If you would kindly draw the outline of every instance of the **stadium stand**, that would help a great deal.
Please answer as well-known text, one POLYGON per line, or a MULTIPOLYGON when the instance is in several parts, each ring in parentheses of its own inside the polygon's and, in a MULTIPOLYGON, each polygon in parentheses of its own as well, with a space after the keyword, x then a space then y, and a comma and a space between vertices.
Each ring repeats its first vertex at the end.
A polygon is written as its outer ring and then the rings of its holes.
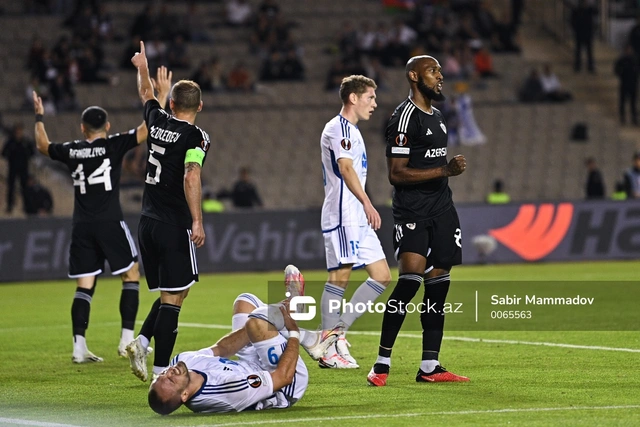
MULTIPOLYGON (((497 177, 506 182, 513 201, 534 200, 579 199, 583 197, 584 157, 596 156, 609 193, 635 148, 636 131, 626 129, 621 133, 616 121, 615 86, 607 76, 574 76, 571 70, 571 46, 561 44, 559 49, 548 49, 549 45, 558 45, 540 28, 545 12, 537 9, 538 2, 526 2, 533 5, 526 13, 522 31, 522 54, 493 54, 493 64, 502 78, 483 81, 483 89, 471 84, 469 93, 473 101, 476 120, 488 141, 483 145, 450 147, 450 154, 463 153, 469 161, 469 168, 463 176, 451 181, 455 202, 481 202, 497 177), (575 95, 574 102, 558 105, 517 103, 516 92, 529 67, 551 60, 561 80, 575 95), (588 123, 589 140, 584 144, 574 143, 570 139, 572 127, 579 122, 588 123), (592 97, 594 93, 602 96, 604 106, 592 97)), ((204 93, 205 110, 198 116, 198 123, 212 136, 213 150, 204 170, 205 185, 216 190, 231 185, 240 164, 250 165, 266 208, 317 208, 323 201, 318 144, 323 125, 339 110, 338 93, 324 91, 326 75, 335 57, 328 54, 345 19, 351 20, 357 30, 364 21, 392 23, 395 16, 385 12, 379 0, 352 0, 347 2, 278 0, 284 19, 292 23, 292 38, 301 46, 307 81, 259 83, 253 93, 204 93)), ((63 17, 53 15, 23 15, 20 2, 8 2, 0 19, 3 29, 0 35, 0 83, 4 89, 5 101, 0 108, 6 126, 21 120, 29 129, 32 122, 31 109, 24 109, 25 89, 30 79, 24 64, 33 34, 47 34, 47 44, 69 31, 61 26, 63 17)), ((110 85, 76 84, 76 99, 80 107, 97 104, 109 110, 113 131, 122 131, 139 125, 143 111, 136 94, 134 69, 120 69, 118 65, 126 48, 129 29, 145 3, 135 1, 109 0, 104 2, 111 16, 114 30, 124 38, 106 41, 104 48, 110 85)), ((257 76, 261 60, 249 52, 250 28, 231 28, 224 25, 224 2, 198 2, 198 9, 207 24, 212 41, 187 46, 193 69, 176 71, 173 79, 188 78, 201 60, 217 56, 228 70, 238 59, 244 61, 257 76)), ((386 90, 378 92, 378 108, 370 122, 360 124, 368 146, 369 164, 368 189, 374 203, 384 204, 389 197, 391 189, 387 181, 382 129, 388 117, 407 92, 403 69, 390 68, 386 70, 386 90)), ((71 215, 73 194, 67 177, 41 158, 35 168, 38 179, 53 190, 56 215, 71 215)), ((46 117, 45 121, 50 138, 54 141, 80 137, 78 122, 79 110, 46 117)), ((124 210, 138 212, 141 187, 123 188, 122 201, 124 210)), ((599 69, 609 71, 612 54, 600 44, 596 50, 599 69)), ((176 16, 187 12, 186 2, 169 2, 168 9, 176 16)), ((452 93, 454 86, 446 83, 446 93, 452 93)), ((5 187, 2 183, 0 197, 4 200, 5 187)), ((493 3, 503 8, 507 1, 493 3)))

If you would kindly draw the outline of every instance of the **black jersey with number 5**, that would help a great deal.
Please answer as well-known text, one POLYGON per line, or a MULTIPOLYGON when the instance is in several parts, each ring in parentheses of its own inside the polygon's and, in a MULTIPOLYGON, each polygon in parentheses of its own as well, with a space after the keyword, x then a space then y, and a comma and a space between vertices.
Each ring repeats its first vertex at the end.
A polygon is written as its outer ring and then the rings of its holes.
POLYGON ((206 155, 210 142, 208 134, 196 126, 179 119, 163 110, 157 100, 151 99, 145 105, 144 118, 149 131, 147 142, 149 150, 143 199, 142 214, 160 221, 186 228, 192 228, 192 217, 186 199, 184 190, 185 158, 187 151, 191 149, 201 150, 206 155))
MULTIPOLYGON (((442 113, 433 106, 431 115, 422 110, 408 98, 396 108, 388 122, 385 135, 387 146, 386 153, 387 157, 409 158, 408 167, 419 169, 427 169, 445 166, 447 162, 447 145, 448 139, 446 123, 442 113)), ((434 217, 440 215, 452 206, 452 193, 448 185, 447 177, 410 185, 394 185, 393 208, 394 220, 398 223, 414 222, 434 217)))
POLYGON ((73 223, 88 222, 121 221, 123 217, 119 197, 119 190, 122 160, 127 151, 137 146, 136 129, 132 129, 127 134, 117 134, 104 138, 100 138, 90 141, 80 140, 59 144, 53 143, 49 145, 48 151, 51 158, 65 163, 70 170, 75 192, 75 197, 73 219, 73 223))

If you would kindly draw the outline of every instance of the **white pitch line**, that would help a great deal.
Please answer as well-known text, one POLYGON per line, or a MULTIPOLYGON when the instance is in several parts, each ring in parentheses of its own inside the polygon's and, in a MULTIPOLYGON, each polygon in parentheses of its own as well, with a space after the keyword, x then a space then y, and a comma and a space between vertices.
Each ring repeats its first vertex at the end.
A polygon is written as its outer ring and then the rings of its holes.
POLYGON ((399 414, 379 414, 325 417, 312 417, 306 418, 284 419, 280 418, 276 420, 260 420, 214 424, 202 424, 198 427, 219 427, 249 425, 258 425, 288 423, 296 423, 349 420, 364 419, 397 418, 448 415, 469 415, 523 413, 548 412, 557 411, 594 410, 640 409, 640 405, 621 405, 619 406, 583 406, 561 407, 533 408, 509 408, 490 410, 473 410, 451 411, 430 412, 399 414))
MULTIPOLYGON (((471 342, 498 344, 525 345, 553 347, 579 349, 605 351, 627 352, 634 353, 640 353, 640 349, 582 345, 574 344, 546 342, 524 341, 464 337, 450 336, 443 336, 444 340, 471 342)), ((180 323, 180 326, 188 327, 212 329, 220 329, 229 330, 232 328, 228 325, 214 324, 188 323, 180 323)), ((379 336, 380 332, 368 331, 349 331, 349 335, 379 336)), ((421 334, 401 333, 397 337, 412 338, 422 338, 421 334)))
POLYGON ((75 425, 67 424, 54 423, 48 422, 44 422, 29 420, 22 419, 8 418, 0 417, 0 424, 12 424, 33 426, 46 427, 80 427, 75 425))

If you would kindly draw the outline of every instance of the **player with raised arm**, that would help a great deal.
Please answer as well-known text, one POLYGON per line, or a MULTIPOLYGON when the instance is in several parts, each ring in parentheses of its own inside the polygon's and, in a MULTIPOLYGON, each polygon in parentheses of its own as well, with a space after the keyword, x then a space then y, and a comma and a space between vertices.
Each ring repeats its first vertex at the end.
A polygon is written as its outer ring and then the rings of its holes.
POLYGON ((153 373, 158 374, 168 366, 177 336, 179 312, 190 288, 198 279, 196 248, 204 245, 205 237, 202 219, 201 200, 201 171, 210 143, 208 134, 194 124, 198 112, 202 110, 201 90, 197 83, 189 80, 180 80, 171 88, 170 105, 171 113, 165 111, 154 96, 143 42, 140 42, 140 52, 135 54, 131 60, 138 71, 137 78, 138 93, 144 105, 144 119, 150 132, 147 139, 148 153, 147 170, 138 235, 142 260, 149 290, 160 292, 160 297, 154 302, 137 338, 128 345, 127 349, 133 373, 144 382, 147 378, 146 350, 152 337, 156 339, 153 373))
MULTIPOLYGON (((353 75, 343 79, 339 92, 342 102, 341 112, 326 124, 321 137, 321 149, 325 195, 321 219, 324 238, 327 267, 329 274, 321 299, 322 329, 328 331, 338 324, 344 325, 345 332, 362 313, 352 310, 341 314, 342 300, 352 270, 364 267, 369 275, 368 279, 358 287, 346 307, 354 307, 359 303, 374 301, 383 292, 391 279, 389 268, 380 242, 375 232, 381 225, 381 218, 365 191, 368 164, 364 140, 357 125, 361 121, 369 120, 377 105, 375 90, 377 86, 373 80, 361 75, 353 75)), ((359 368, 356 361, 351 355, 344 334, 319 362, 321 368, 359 368)))
MULTIPOLYGON (((137 259, 137 249, 128 227, 124 221, 119 198, 119 190, 122 160, 126 152, 146 140, 148 132, 145 122, 125 133, 108 136, 110 126, 106 110, 96 106, 89 107, 82 113, 80 128, 85 139, 58 144, 50 142, 43 121, 44 110, 41 98, 33 91, 33 100, 36 117, 35 132, 37 149, 44 155, 66 164, 71 173, 75 195, 71 243, 69 257, 69 278, 76 278, 77 286, 71 310, 74 342, 72 359, 73 363, 100 362, 104 360, 88 350, 85 335, 89 322, 91 303, 97 281, 97 276, 102 273, 106 259, 113 275, 120 275, 122 282, 120 305, 122 329, 118 352, 119 356, 126 356, 125 346, 133 339, 133 330, 139 302, 139 271, 137 259)), ((170 89, 170 74, 165 67, 160 67, 154 84, 162 100, 166 98, 170 89)))
POLYGON ((398 106, 389 120, 386 130, 388 177, 394 188, 393 204, 394 226, 394 247, 399 267, 399 280, 389 298, 383 320, 378 357, 368 376, 369 385, 385 386, 390 367, 392 349, 407 312, 401 308, 410 302, 420 287, 424 277, 424 307, 434 307, 420 314, 423 332, 422 345, 422 360, 416 378, 416 382, 446 382, 469 381, 467 377, 460 376, 447 371, 440 365, 439 356, 444 326, 444 306, 450 283, 449 270, 462 262, 462 235, 458 216, 452 200, 452 192, 448 185, 448 177, 460 175, 466 168, 466 159, 460 154, 447 161, 447 127, 442 113, 432 105, 432 101, 443 101, 445 97, 442 92, 443 79, 441 65, 432 56, 415 56, 407 62, 405 71, 410 88, 409 97, 398 106))

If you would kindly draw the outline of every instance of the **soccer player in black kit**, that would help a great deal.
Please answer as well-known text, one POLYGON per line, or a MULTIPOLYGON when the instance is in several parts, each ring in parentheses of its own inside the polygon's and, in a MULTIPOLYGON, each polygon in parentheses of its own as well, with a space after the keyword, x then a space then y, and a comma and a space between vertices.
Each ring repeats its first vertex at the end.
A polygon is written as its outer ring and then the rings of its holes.
POLYGON ((208 134, 194 125, 197 113, 202 110, 201 91, 196 82, 181 79, 171 88, 170 104, 171 114, 165 111, 154 96, 143 41, 139 51, 131 60, 138 70, 138 91, 144 106, 144 118, 149 130, 147 145, 149 150, 141 219, 139 225, 138 234, 142 260, 148 286, 151 291, 160 291, 160 297, 154 302, 137 338, 128 345, 127 349, 133 373, 143 381, 147 380, 146 358, 149 341, 155 338, 155 350, 153 374, 157 375, 169 365, 178 332, 178 319, 182 304, 193 284, 198 281, 196 249, 204 244, 205 236, 202 220, 201 199, 201 171, 210 143, 208 134))
MULTIPOLYGON (((81 130, 85 139, 59 144, 50 142, 43 121, 44 110, 41 98, 34 91, 33 99, 36 116, 35 132, 37 148, 43 154, 66 164, 71 172, 75 194, 71 244, 69 258, 69 278, 76 278, 77 286, 71 310, 74 342, 72 358, 73 363, 102 362, 102 358, 88 350, 85 335, 89 320, 92 297, 97 283, 97 276, 103 272, 105 258, 109 263, 112 274, 122 276, 122 291, 120 301, 122 332, 118 352, 120 356, 127 357, 126 346, 134 337, 133 331, 139 303, 139 272, 136 246, 127 225, 124 221, 119 199, 119 189, 122 160, 127 151, 134 148, 147 139, 147 128, 145 122, 126 133, 107 136, 110 128, 106 110, 96 106, 88 107, 81 115, 81 130)), ((170 89, 170 75, 165 67, 160 67, 155 83, 161 98, 166 99, 170 89)))
POLYGON ((412 300, 424 279, 425 289, 421 317, 423 331, 422 348, 422 361, 416 377, 416 382, 449 382, 466 381, 470 379, 448 372, 438 361, 444 326, 444 306, 450 283, 449 273, 452 267, 462 262, 462 236, 458 216, 452 201, 452 193, 448 185, 448 177, 460 175, 466 169, 466 159, 459 154, 447 162, 447 127, 442 113, 430 104, 434 101, 443 101, 442 87, 443 79, 441 67, 437 60, 430 56, 415 56, 408 61, 405 69, 410 88, 409 97, 398 106, 389 120, 386 130, 388 177, 394 188, 393 204, 394 226, 394 247, 399 266, 399 280, 389 298, 383 320, 378 357, 368 376, 368 384, 384 387, 389 373, 392 349, 406 314, 402 308, 412 300))

